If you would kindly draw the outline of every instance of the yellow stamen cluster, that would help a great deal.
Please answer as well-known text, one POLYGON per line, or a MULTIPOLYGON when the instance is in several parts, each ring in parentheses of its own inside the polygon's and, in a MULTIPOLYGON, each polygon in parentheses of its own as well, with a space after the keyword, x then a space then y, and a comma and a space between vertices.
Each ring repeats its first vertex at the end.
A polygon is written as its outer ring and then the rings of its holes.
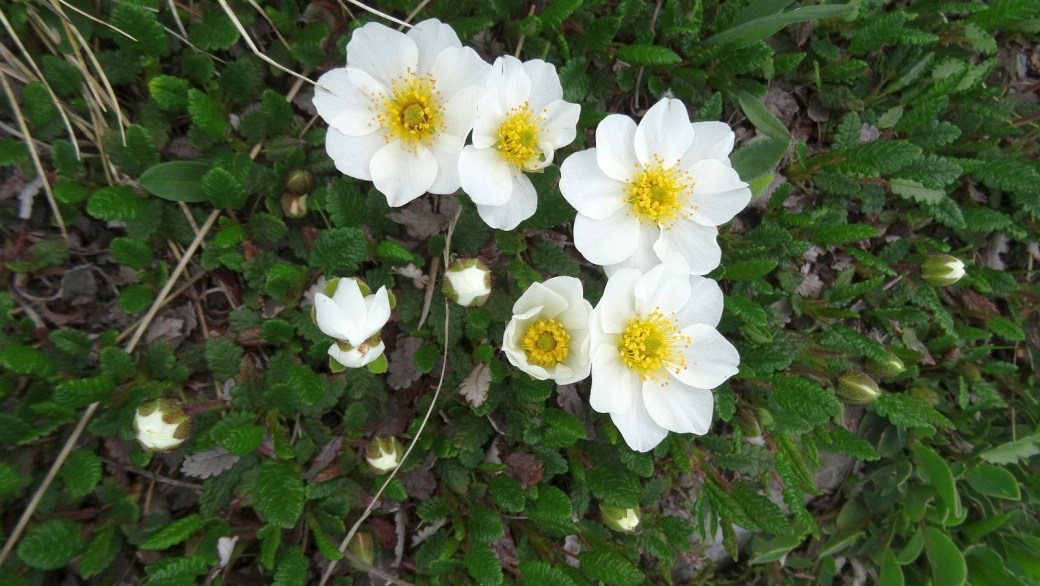
POLYGON ((521 341, 521 346, 525 351, 530 363, 545 367, 553 366, 566 360, 569 354, 569 343, 570 337, 561 324, 550 318, 549 320, 539 320, 528 328, 521 341))
POLYGON ((684 217, 683 208, 686 203, 689 190, 693 187, 692 179, 686 174, 679 172, 675 167, 665 168, 655 155, 655 161, 649 166, 640 168, 626 187, 626 191, 629 195, 627 202, 632 205, 632 211, 641 223, 666 229, 671 228, 676 222, 684 217))
POLYGON ((624 364, 644 381, 652 379, 656 381, 667 380, 666 370, 678 371, 686 368, 686 360, 682 350, 690 345, 690 339, 679 333, 677 320, 673 316, 666 316, 656 310, 643 318, 636 317, 629 320, 624 331, 620 336, 618 349, 624 364))
POLYGON ((427 146, 432 144, 434 136, 443 128, 443 117, 440 94, 436 89, 434 80, 430 76, 420 77, 410 71, 407 75, 393 81, 393 97, 386 97, 383 101, 377 118, 382 126, 388 129, 387 141, 399 139, 411 148, 421 143, 427 146))
POLYGON ((538 123, 539 117, 535 117, 531 111, 528 103, 524 101, 523 105, 511 109, 506 119, 499 128, 497 134, 497 148, 506 161, 522 170, 528 162, 538 154, 539 127, 538 123))

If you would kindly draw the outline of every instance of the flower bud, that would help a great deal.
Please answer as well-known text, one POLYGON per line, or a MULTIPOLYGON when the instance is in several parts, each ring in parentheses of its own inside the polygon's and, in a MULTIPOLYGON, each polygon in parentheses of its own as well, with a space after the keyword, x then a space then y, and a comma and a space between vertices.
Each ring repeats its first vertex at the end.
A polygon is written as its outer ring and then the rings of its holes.
POLYGON ((296 194, 303 195, 309 193, 313 186, 313 177, 310 172, 303 170, 299 170, 291 172, 286 183, 289 190, 296 194))
POLYGON ((926 260, 921 264, 921 273, 926 282, 935 287, 945 287, 954 284, 965 275, 964 266, 963 262, 956 258, 945 254, 932 254, 927 256, 926 260))
POLYGON ((742 434, 747 437, 758 437, 761 433, 761 429, 758 421, 752 409, 744 405, 738 405, 735 415, 735 420, 740 429, 742 434))
POLYGON ((905 372, 906 368, 902 360, 890 352, 885 361, 879 361, 868 359, 867 364, 868 371, 877 378, 882 379, 887 379, 898 375, 905 372))
POLYGON ((132 431, 140 444, 147 452, 165 452, 178 448, 191 434, 191 422, 189 417, 183 410, 179 401, 167 398, 162 398, 146 402, 139 407, 131 424, 132 431))
POLYGON ((357 532, 348 545, 348 551, 364 562, 369 565, 373 564, 375 557, 375 552, 373 536, 366 532, 357 532))
POLYGON ((836 391, 837 395, 846 403, 856 405, 864 405, 872 403, 880 396, 881 392, 877 384, 869 376, 862 372, 858 371, 848 371, 839 379, 836 391))
POLYGON ((600 508, 602 519, 605 525, 614 530, 627 533, 633 532, 640 523, 639 512, 637 509, 626 508, 609 505, 601 503, 600 508))
POLYGON ((476 307, 483 306, 487 301, 491 292, 492 279, 490 271, 485 263, 476 258, 460 258, 451 263, 445 273, 442 288, 445 295, 448 299, 465 307, 476 307))
POLYGON ((919 385, 920 386, 915 386, 910 389, 910 395, 924 402, 930 406, 934 407, 938 405, 940 401, 938 393, 931 387, 919 385))
POLYGON ((283 211, 287 217, 294 218, 302 218, 308 212, 307 195, 302 195, 286 192, 282 197, 281 202, 283 211))
POLYGON ((377 437, 370 441, 366 448, 366 460, 372 473, 377 476, 385 474, 396 468, 401 461, 405 450, 401 442, 394 437, 377 437))

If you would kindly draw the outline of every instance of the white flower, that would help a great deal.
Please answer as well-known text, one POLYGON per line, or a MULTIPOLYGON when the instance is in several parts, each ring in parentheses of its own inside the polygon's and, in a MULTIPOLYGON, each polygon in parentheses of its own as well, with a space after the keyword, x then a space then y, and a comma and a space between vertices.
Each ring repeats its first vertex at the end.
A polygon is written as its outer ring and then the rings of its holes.
POLYGON ((150 401, 141 405, 137 410, 131 426, 134 434, 141 446, 149 451, 169 451, 181 445, 191 435, 191 426, 190 419, 181 408, 180 404, 177 400, 163 398, 150 401))
POLYGON ((390 296, 384 286, 372 294, 367 286, 357 278, 331 279, 325 287, 325 292, 315 294, 315 321, 321 331, 337 340, 329 349, 328 355, 342 366, 357 368, 368 365, 382 356, 385 346, 380 338, 381 330, 390 317, 391 307, 390 296))
POLYGON ((383 436, 374 438, 366 445, 366 461, 370 468, 373 474, 381 475, 391 471, 398 466, 404 454, 404 448, 400 441, 395 437, 387 437, 383 436))
POLYGON ((618 507, 601 503, 600 507, 602 519, 607 526, 614 530, 629 533, 634 531, 640 522, 639 513, 637 509, 618 507))
POLYGON ((326 148, 339 170, 349 176, 372 181, 393 207, 401 206, 425 193, 448 194, 459 189, 458 158, 474 120, 474 113, 489 67, 471 48, 464 48, 451 27, 434 19, 421 22, 405 34, 374 22, 354 31, 347 47, 347 66, 329 71, 320 77, 313 101, 316 109, 329 126, 326 148))
POLYGON ((609 115, 596 128, 596 147, 574 154, 562 163, 560 191, 578 213, 574 223, 575 246, 591 262, 605 266, 608 276, 620 268, 634 268, 643 272, 660 263, 683 258, 694 274, 703 275, 718 267, 722 253, 716 241, 717 226, 730 220, 750 202, 751 192, 730 165, 728 158, 734 144, 734 134, 726 124, 719 122, 690 123, 685 106, 680 100, 664 99, 650 108, 638 126, 627 116, 609 115))
POLYGON ((650 450, 663 440, 668 432, 705 434, 710 427, 714 402, 712 390, 738 371, 739 356, 736 350, 715 328, 721 317, 724 297, 715 281, 688 274, 681 262, 669 262, 655 267, 644 275, 634 269, 621 269, 609 278, 601 300, 593 312, 590 327, 591 332, 592 378, 590 404, 597 412, 608 413, 630 447, 641 452, 650 450))
POLYGON ((503 350, 510 363, 538 380, 552 379, 558 384, 570 384, 587 378, 591 370, 589 324, 592 307, 584 298, 581 282, 577 278, 561 276, 552 278, 542 283, 533 283, 513 306, 513 316, 506 328, 503 341, 503 350))
POLYGON ((490 271, 485 263, 478 259, 465 257, 454 260, 445 272, 442 290, 448 299, 465 307, 476 307, 483 306, 489 298, 491 292, 492 278, 490 271))
POLYGON ((930 284, 935 287, 945 287, 955 283, 965 276, 964 263, 955 257, 944 254, 930 254, 922 264, 921 269, 922 277, 930 284))
POLYGON ((510 230, 534 214, 537 206, 537 193, 525 173, 538 171, 552 163, 555 150, 572 143, 581 107, 564 101, 562 87, 554 66, 541 60, 521 61, 508 55, 495 61, 484 92, 477 104, 472 145, 464 148, 459 159, 459 173, 462 187, 477 205, 478 212, 488 225, 497 229, 510 230))

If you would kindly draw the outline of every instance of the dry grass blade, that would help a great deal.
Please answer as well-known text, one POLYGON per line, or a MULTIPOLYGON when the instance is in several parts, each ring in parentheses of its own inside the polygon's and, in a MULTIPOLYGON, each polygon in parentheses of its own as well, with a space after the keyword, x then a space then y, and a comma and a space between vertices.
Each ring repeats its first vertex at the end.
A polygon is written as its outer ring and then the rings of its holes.
MULTIPOLYGON (((5 74, 0 69, 0 76, 5 94, 14 113, 23 134, 27 138, 26 142, 36 170, 40 177, 48 200, 63 237, 68 243, 68 234, 62 217, 49 182, 39 157, 38 151, 29 131, 19 106, 5 74)), ((2 557, 0 557, 0 563, 2 563, 2 557)))
MULTIPOLYGON (((408 15, 405 20, 405 23, 410 23, 420 11, 421 11, 429 4, 430 0, 422 0, 408 15)), ((405 28, 406 24, 402 23, 397 30, 401 31, 405 28)))
POLYGON ((0 20, 11 37, 15 42, 22 54, 46 89, 51 99, 54 103, 60 114, 69 134, 70 140, 75 150, 77 159, 81 158, 81 154, 76 136, 71 123, 62 104, 45 78, 42 72, 32 58, 29 52, 22 43, 4 14, 0 10, 0 20))
POLYGON ((258 11, 271 27, 272 30, 286 48, 291 50, 290 45, 281 33, 278 28, 263 8, 254 0, 248 0, 249 4, 256 10, 258 11))
POLYGON ((87 13, 64 0, 57 0, 62 4, 77 13, 92 21, 102 25, 136 42, 138 40, 128 33, 102 20, 87 13))
POLYGON ((231 9, 225 0, 217 0, 224 11, 232 21, 236 28, 252 51, 259 57, 266 62, 280 70, 306 82, 319 87, 315 82, 281 65, 260 51, 240 21, 231 9))
POLYGON ((364 10, 390 21, 403 27, 414 28, 407 22, 396 18, 364 4, 357 0, 346 0, 351 4, 355 5, 364 10))

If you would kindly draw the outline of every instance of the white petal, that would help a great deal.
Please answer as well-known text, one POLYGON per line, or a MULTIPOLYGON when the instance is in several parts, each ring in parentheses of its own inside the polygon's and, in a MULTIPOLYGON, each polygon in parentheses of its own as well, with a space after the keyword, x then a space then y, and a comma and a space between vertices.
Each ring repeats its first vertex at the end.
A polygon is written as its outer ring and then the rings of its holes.
POLYGON ((605 175, 597 161, 598 149, 594 148, 572 154, 561 164, 561 176, 559 188, 564 197, 579 213, 591 219, 600 220, 606 218, 623 207, 628 196, 624 189, 624 184, 605 175))
POLYGON ((497 206, 477 205, 478 213, 488 226, 501 230, 513 230, 522 222, 534 215, 537 209, 537 193, 533 185, 526 175, 521 174, 513 178, 512 194, 505 204, 497 206))
POLYGON ((549 279, 539 285, 544 289, 554 293, 564 300, 564 305, 550 316, 546 311, 545 316, 558 320, 566 329, 588 329, 591 306, 583 297, 583 288, 580 280, 574 277, 558 276, 549 279))
POLYGON ((640 167, 638 158, 635 151, 634 143, 637 127, 634 121, 627 116, 614 114, 609 115, 600 122, 596 130, 596 152, 599 165, 602 171, 608 176, 616 180, 626 183, 631 180, 640 167))
POLYGON ((414 151, 410 150, 398 139, 384 146, 376 153, 371 162, 372 180, 376 188, 387 197, 388 203, 391 207, 399 207, 417 198, 427 191, 434 182, 439 172, 436 157, 424 146, 418 144, 414 151))
POLYGON ((703 324, 694 324, 681 330, 682 334, 690 338, 690 344, 684 351, 686 362, 686 368, 671 374, 678 380, 688 385, 703 389, 713 389, 738 372, 740 359, 737 351, 732 344, 713 327, 703 324))
POLYGON ((444 98, 449 100, 459 92, 471 87, 483 88, 490 70, 490 65, 481 59, 475 51, 468 47, 444 49, 438 56, 432 68, 431 73, 436 83, 436 88, 444 98))
MULTIPOLYGON (((549 142, 555 150, 568 145, 576 138, 576 127, 580 114, 580 106, 561 100, 549 103, 541 109, 540 135, 539 142, 549 142)), ((539 114, 539 110, 535 108, 534 113, 539 114)))
POLYGON ((427 191, 434 194, 450 194, 455 192, 460 188, 459 161, 464 142, 462 138, 447 134, 441 134, 434 139, 430 149, 437 162, 437 177, 427 191))
POLYGON ((653 311, 658 311, 667 316, 673 312, 677 313, 688 301, 690 294, 690 282, 688 276, 688 270, 684 263, 673 262, 665 264, 659 264, 644 274, 637 283, 634 292, 636 300, 635 308, 637 312, 644 316, 653 311))
POLYGON ((616 344, 616 337, 624 330, 629 319, 633 318, 636 314, 634 303, 634 293, 636 285, 641 275, 638 271, 629 269, 619 271, 609 278, 599 303, 594 310, 594 326, 593 331, 597 333, 592 345, 605 344, 616 344), (598 334, 602 332, 602 339, 598 334))
POLYGON ((362 136, 375 132, 382 127, 378 119, 376 105, 381 105, 386 96, 386 92, 373 77, 358 68, 338 68, 329 71, 319 78, 313 101, 315 108, 329 126, 343 133, 353 136, 362 136))
POLYGON ((392 88, 393 79, 406 75, 409 70, 415 71, 418 61, 418 51, 415 42, 402 33, 389 28, 381 24, 372 22, 354 31, 347 46, 347 66, 361 69, 378 81, 385 88, 392 88))
POLYGON ((643 397, 647 410, 656 423, 672 432, 705 435, 710 428, 714 404, 713 393, 709 390, 691 387, 674 380, 665 385, 651 380, 643 384, 643 397))
POLYGON ((714 159, 708 159, 695 164, 689 171, 694 183, 686 210, 692 220, 706 226, 717 226, 729 221, 750 203, 751 192, 747 184, 742 181, 736 171, 714 159))
POLYGON ((362 330, 362 325, 352 311, 342 308, 332 299, 319 292, 315 297, 315 319, 320 330, 327 335, 336 339, 350 341, 351 337, 359 343, 365 339, 362 330))
POLYGON ((714 226, 704 226, 690 220, 680 220, 669 229, 661 231, 659 238, 653 247, 657 255, 662 261, 666 261, 678 258, 684 259, 692 274, 701 275, 709 273, 718 266, 721 260, 721 250, 716 240, 718 231, 714 226))
POLYGON ((483 91, 480 86, 468 86, 455 93, 443 106, 444 124, 442 133, 457 136, 463 140, 472 128, 476 119, 475 113, 478 101, 483 91))
POLYGON ((530 91, 528 100, 532 109, 537 111, 545 107, 552 102, 563 99, 563 90, 555 66, 539 59, 533 59, 523 63, 523 69, 530 80, 530 91))
POLYGON ((680 167, 686 169, 704 159, 715 159, 728 166, 730 165, 729 156, 734 146, 735 136, 729 125, 722 122, 710 121, 693 123, 694 138, 693 142, 683 155, 680 167))
POLYGON ((573 231, 575 246, 589 262, 601 265, 615 264, 623 261, 634 253, 638 244, 640 225, 638 220, 625 208, 621 208, 602 220, 595 220, 579 213, 574 220, 573 231))
POLYGON ((635 397, 638 393, 640 383, 639 378, 628 369, 621 360, 617 348, 608 344, 603 344, 593 350, 591 373, 592 379, 590 397, 590 406, 599 413, 624 413, 630 409, 635 397))
POLYGON ((515 303, 512 310, 514 314, 521 315, 539 307, 538 319, 553 319, 568 308, 568 299, 552 288, 545 286, 545 284, 536 282, 529 287, 515 303))
POLYGON ((366 319, 366 329, 370 331, 369 336, 374 334, 385 326, 389 319, 391 314, 391 310, 389 302, 389 296, 385 286, 383 286, 374 294, 371 305, 368 308, 366 319))
POLYGON ((326 149, 339 171, 353 178, 364 180, 372 180, 371 161, 375 154, 387 144, 383 134, 379 132, 357 137, 349 136, 342 133, 333 128, 329 128, 326 135, 326 149))
POLYGON ((462 149, 457 165, 462 188, 477 205, 502 206, 509 200, 513 190, 513 169, 502 157, 500 152, 494 148, 479 149, 472 146, 467 146, 462 149))
POLYGON ((690 288, 690 294, 687 304, 677 313, 676 318, 681 328, 694 324, 705 324, 713 327, 717 326, 722 316, 724 305, 724 296, 717 282, 692 274, 689 278, 690 288))
POLYGON ((694 135, 685 106, 679 99, 663 99, 647 111, 635 132, 634 139, 634 149, 640 163, 647 166, 659 160, 666 169, 675 166, 693 141, 694 135))
POLYGON ((589 377, 591 370, 591 358, 589 354, 590 340, 589 330, 568 330, 571 337, 568 357, 564 362, 557 366, 557 370, 553 378, 557 384, 569 384, 577 382, 589 377))
POLYGON ((643 273, 647 272, 662 262, 656 253, 654 244, 659 238, 661 231, 658 227, 638 224, 639 233, 634 252, 630 256, 619 263, 607 265, 604 268, 608 276, 613 275, 618 270, 624 268, 635 269, 643 273))
POLYGON ((651 450, 667 437, 668 431, 655 422, 645 407, 642 391, 637 391, 634 395, 631 408, 627 412, 619 414, 612 412, 611 417, 614 423, 631 449, 641 452, 646 452, 651 450))
POLYGON ((489 88, 494 90, 497 100, 497 104, 502 111, 506 112, 527 102, 531 91, 531 80, 524 70, 524 66, 517 57, 505 56, 497 58, 491 69, 488 84, 489 88))
POLYGON ((450 25, 443 23, 436 19, 428 19, 417 24, 405 34, 416 44, 418 51, 418 57, 417 72, 420 76, 429 73, 437 56, 446 48, 460 48, 462 45, 457 35, 450 25))
POLYGON ((375 347, 356 347, 348 351, 343 351, 335 343, 328 349, 328 354, 338 362, 344 366, 350 368, 360 368, 376 360, 385 351, 385 345, 381 340, 375 347))
MULTIPOLYGON (((472 138, 474 147, 480 149, 491 148, 498 140, 498 130, 507 118, 507 112, 499 105, 498 92, 494 89, 488 89, 480 97, 476 106, 476 116, 474 120, 472 138)), ((464 111, 460 110, 460 115, 465 115, 464 111)))

